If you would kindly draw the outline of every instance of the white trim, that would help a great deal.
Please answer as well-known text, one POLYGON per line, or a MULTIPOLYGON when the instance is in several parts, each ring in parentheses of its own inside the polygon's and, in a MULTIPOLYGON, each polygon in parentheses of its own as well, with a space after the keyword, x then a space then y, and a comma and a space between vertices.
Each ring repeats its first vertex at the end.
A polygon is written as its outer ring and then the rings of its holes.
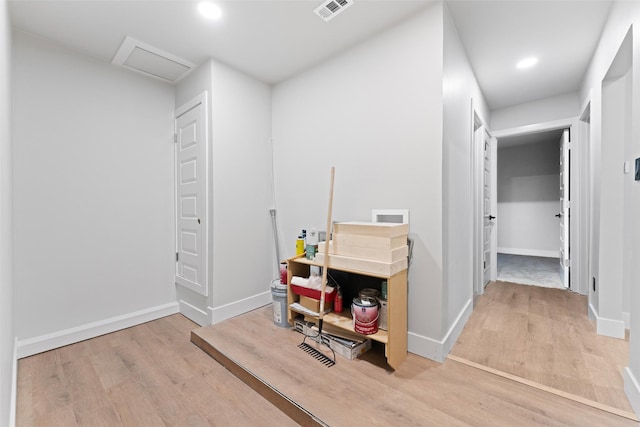
POLYGON ((559 251, 549 250, 522 249, 518 248, 510 248, 498 247, 497 253, 516 255, 531 256, 541 257, 556 258, 560 257, 559 251))
POLYGON ((208 308, 211 314, 212 323, 215 324, 236 316, 240 315, 264 306, 272 303, 271 292, 270 290, 265 292, 248 297, 234 302, 217 307, 210 307, 208 308))
POLYGON ((625 329, 630 329, 630 313, 628 312, 623 312, 622 315, 622 319, 624 323, 625 327, 625 329))
POLYGON ((211 318, 207 311, 202 310, 196 306, 192 304, 187 302, 183 299, 179 299, 178 303, 180 313, 194 322, 201 326, 206 326, 211 324, 211 318))
MULTIPOLYGON (((198 284, 185 279, 177 274, 178 264, 177 259, 174 265, 174 282, 178 285, 191 290, 200 295, 207 297, 211 286, 209 274, 210 270, 210 263, 209 259, 210 247, 210 234, 212 226, 210 224, 210 187, 209 183, 210 175, 209 155, 210 151, 208 92, 205 90, 184 104, 177 108, 174 113, 174 135, 177 135, 178 121, 180 117, 199 106, 203 106, 199 116, 204 139, 204 194, 202 194, 204 210, 204 223, 202 229, 201 236, 204 240, 203 244, 204 252, 202 256, 204 283, 198 284)), ((178 204, 177 200, 178 182, 178 144, 174 143, 174 240, 176 253, 179 253, 177 236, 178 230, 178 204)))
POLYGON ((595 309, 592 304, 589 304, 589 318, 596 323, 595 324, 597 334, 614 338, 625 339, 625 325, 624 321, 611 319, 600 317, 598 313, 595 309))
POLYGON ((623 372, 624 384, 624 390, 627 397, 633 409, 636 414, 640 414, 640 386, 633 373, 629 367, 625 367, 623 372))
POLYGON ((574 125, 576 121, 576 116, 567 118, 521 126, 494 131, 492 132, 492 136, 496 138, 501 138, 507 136, 514 136, 524 134, 539 132, 570 127, 574 125))
POLYGON ((15 337, 13 348, 12 373, 10 402, 9 425, 11 427, 15 427, 16 423, 17 399, 17 388, 18 356, 17 358, 18 341, 15 337))
POLYGON ((408 351, 415 354, 443 363, 460 335, 473 310, 473 299, 469 299, 447 332, 444 338, 440 341, 411 332, 408 333, 408 351))
POLYGON ((143 323, 174 314, 179 313, 177 301, 170 303, 138 311, 83 325, 44 335, 23 340, 18 340, 17 347, 17 357, 21 358, 82 341, 130 327, 143 323))
MULTIPOLYGON (((491 181, 491 212, 497 216, 498 208, 497 199, 497 175, 498 171, 497 158, 497 139, 494 134, 490 139, 491 147, 490 169, 491 181)), ((490 280, 493 281, 497 280, 497 262, 498 232, 500 225, 500 218, 494 218, 493 225, 491 232, 490 261, 490 280)))
POLYGON ((471 204, 472 208, 470 217, 471 229, 473 233, 472 244, 473 268, 472 295, 481 295, 484 293, 483 254, 483 220, 482 201, 483 187, 482 183, 483 177, 483 170, 484 132, 489 133, 486 127, 484 119, 481 115, 475 108, 473 97, 471 100, 471 133, 470 137, 471 171, 470 177, 471 199, 471 204))

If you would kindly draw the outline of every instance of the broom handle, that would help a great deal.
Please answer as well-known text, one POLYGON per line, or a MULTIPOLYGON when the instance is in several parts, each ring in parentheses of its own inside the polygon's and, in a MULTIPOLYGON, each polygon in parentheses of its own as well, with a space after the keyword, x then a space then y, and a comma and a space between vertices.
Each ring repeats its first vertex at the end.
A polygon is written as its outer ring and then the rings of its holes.
POLYGON ((330 190, 329 199, 327 219, 325 243, 324 248, 324 256, 321 291, 320 300, 319 325, 320 333, 322 330, 322 322, 324 313, 325 295, 327 280, 329 257, 329 246, 331 233, 332 217, 332 207, 333 201, 334 181, 335 167, 331 166, 330 190))

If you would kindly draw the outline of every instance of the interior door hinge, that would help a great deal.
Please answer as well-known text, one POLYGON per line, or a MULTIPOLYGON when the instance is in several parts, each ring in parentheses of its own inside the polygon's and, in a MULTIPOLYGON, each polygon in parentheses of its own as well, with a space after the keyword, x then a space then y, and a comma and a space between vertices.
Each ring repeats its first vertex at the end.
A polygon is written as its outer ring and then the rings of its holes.
POLYGON ((179 254, 180 253, 176 252, 176 262, 180 261, 179 260, 179 254))
POLYGON ((174 143, 177 143, 178 139, 178 138, 177 134, 174 134, 174 143))

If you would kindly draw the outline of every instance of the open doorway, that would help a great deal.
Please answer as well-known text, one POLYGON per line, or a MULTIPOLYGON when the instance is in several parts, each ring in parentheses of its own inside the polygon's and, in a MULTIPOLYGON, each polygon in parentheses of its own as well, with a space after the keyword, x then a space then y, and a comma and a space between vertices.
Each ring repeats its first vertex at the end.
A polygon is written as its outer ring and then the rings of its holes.
POLYGON ((569 175, 570 158, 569 141, 569 129, 561 128, 497 138, 497 216, 499 220, 497 231, 497 280, 507 282, 563 289, 570 287, 569 262, 569 175))

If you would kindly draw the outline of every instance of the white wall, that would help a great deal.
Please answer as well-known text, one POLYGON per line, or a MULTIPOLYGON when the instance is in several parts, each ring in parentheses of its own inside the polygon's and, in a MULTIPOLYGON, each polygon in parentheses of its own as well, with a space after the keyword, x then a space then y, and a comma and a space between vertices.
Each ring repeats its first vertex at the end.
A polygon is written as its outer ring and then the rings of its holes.
POLYGON ((445 340, 445 348, 447 352, 456 339, 472 309, 473 287, 473 249, 471 243, 473 239, 473 225, 471 219, 472 205, 472 144, 473 122, 471 106, 472 100, 474 107, 488 126, 489 112, 447 6, 444 8, 443 103, 443 227, 444 277, 445 291, 443 297, 443 334, 440 338, 445 340), (453 327, 452 333, 447 332, 453 327))
POLYGON ((554 216, 560 211, 559 200, 559 141, 551 140, 533 144, 518 145, 498 148, 497 169, 497 190, 498 216, 500 223, 498 230, 498 252, 523 255, 559 257, 560 235, 559 220, 554 216))
POLYGON ((546 122, 573 117, 577 116, 580 104, 579 93, 574 92, 534 101, 491 111, 491 129, 494 131, 512 128, 526 125, 546 122))
MULTIPOLYGON (((594 165, 599 165, 601 161, 600 150, 605 148, 602 132, 603 128, 602 118, 603 112, 601 84, 629 28, 633 26, 633 46, 632 57, 634 65, 640 63, 640 4, 635 2, 614 2, 597 49, 587 72, 580 91, 581 103, 591 100, 591 130, 592 160, 594 165)), ((630 293, 630 346, 629 365, 625 372, 625 390, 636 413, 640 413, 640 387, 638 383, 640 376, 640 340, 638 335, 640 331, 640 287, 632 286, 630 293)), ((623 230, 625 239, 632 239, 632 262, 631 275, 635 278, 640 277, 640 224, 637 220, 623 230)), ((640 67, 635 66, 631 75, 632 87, 630 93, 631 113, 633 117, 637 117, 640 107, 640 67)), ((624 159, 631 161, 640 156, 640 122, 632 119, 631 130, 631 144, 626 154, 631 157, 624 159)), ((627 207, 629 214, 636 218, 640 215, 640 183, 633 182, 629 194, 631 199, 627 207)), ((595 232, 600 222, 599 218, 593 217, 595 232)), ((594 174, 595 184, 601 184, 599 174, 594 174)), ((634 179, 631 174, 624 176, 624 180, 634 179)), ((594 202, 600 196, 594 192, 594 202)), ((622 169, 621 165, 617 165, 618 171, 622 169)), ((606 290, 601 287, 600 294, 606 290)))
POLYGON ((14 320, 15 316, 14 305, 13 261, 12 218, 12 185, 11 96, 11 38, 7 2, 3 0, 0 3, 0 425, 11 426, 15 413, 15 407, 12 398, 15 392, 15 339, 14 320))
MULTIPOLYGON (((212 101, 212 66, 213 62, 210 59, 195 69, 178 83, 175 88, 175 109, 179 108, 205 91, 207 92, 207 106, 210 116, 212 101)), ((208 307, 212 306, 209 301, 210 297, 204 296, 185 287, 176 285, 176 293, 181 313, 200 325, 207 325, 211 323, 212 315, 208 307)), ((208 251, 210 255, 210 266, 209 264, 207 283, 209 295, 211 295, 213 268, 212 270, 213 246, 213 227, 210 226, 208 251)), ((209 224, 212 224, 212 198, 209 194, 209 224)), ((211 119, 209 119, 208 140, 211 141, 211 119)), ((211 154, 209 159, 207 159, 209 170, 213 167, 211 154)))
MULTIPOLYGON (((597 277, 599 284, 599 308, 598 313, 600 317, 614 321, 622 322, 624 245, 624 179, 623 170, 625 138, 625 118, 624 110, 625 100, 628 88, 627 79, 621 78, 614 81, 603 83, 602 92, 602 141, 605 145, 601 150, 600 207, 600 242, 598 250, 599 264, 599 271, 597 277)), ((618 333, 624 335, 624 328, 618 328, 618 333)))
POLYGON ((409 271, 409 351, 427 355, 431 345, 441 339, 446 308, 442 306, 443 294, 442 212, 443 208, 442 121, 442 72, 443 40, 442 4, 436 2, 418 15, 318 66, 273 87, 273 122, 276 205, 279 214, 285 255, 294 255, 295 239, 300 229, 314 226, 323 230, 326 222, 330 166, 336 167, 333 219, 337 221, 354 220, 370 220, 371 208, 405 208, 410 210, 410 234, 415 239, 414 260, 409 271))
POLYGON ((177 307, 173 282, 173 127, 174 91, 171 85, 74 53, 49 42, 16 32, 14 43, 14 213, 16 312, 16 331, 21 346, 49 340, 51 334, 71 337, 81 329, 95 330, 96 324, 121 322, 132 316, 138 321, 175 312, 177 307))
MULTIPOLYGON (((269 284, 277 275, 269 210, 272 206, 271 173, 271 87, 212 59, 204 64, 176 87, 176 108, 204 90, 209 90, 211 125, 211 196, 212 220, 210 296, 207 302, 213 323, 271 302, 269 284)), ((188 291, 179 289, 179 294, 189 299, 188 291)))

